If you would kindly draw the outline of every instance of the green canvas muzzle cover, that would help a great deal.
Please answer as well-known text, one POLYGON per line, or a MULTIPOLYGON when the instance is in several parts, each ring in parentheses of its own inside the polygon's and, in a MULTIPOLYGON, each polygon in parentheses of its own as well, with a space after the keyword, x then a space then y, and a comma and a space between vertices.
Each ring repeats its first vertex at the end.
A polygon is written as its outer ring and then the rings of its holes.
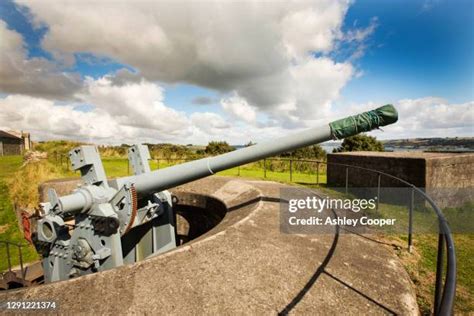
POLYGON ((331 133, 334 139, 341 139, 364 132, 371 131, 371 130, 397 122, 398 118, 398 113, 394 106, 390 104, 388 104, 376 109, 352 116, 347 117, 330 123, 331 133))

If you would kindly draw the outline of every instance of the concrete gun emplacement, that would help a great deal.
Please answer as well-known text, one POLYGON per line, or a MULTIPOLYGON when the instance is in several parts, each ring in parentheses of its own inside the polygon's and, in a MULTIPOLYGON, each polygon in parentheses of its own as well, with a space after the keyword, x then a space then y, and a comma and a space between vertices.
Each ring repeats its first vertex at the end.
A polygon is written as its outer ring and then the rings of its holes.
POLYGON ((31 239, 42 258, 45 282, 50 282, 67 279, 128 264, 176 248, 173 199, 167 189, 195 180, 212 175, 220 171, 307 146, 335 139, 341 139, 397 122, 398 116, 396 109, 391 105, 385 105, 377 109, 337 120, 325 125, 278 139, 258 144, 221 155, 193 161, 151 172, 148 161, 150 156, 146 145, 134 145, 129 148, 128 157, 135 176, 107 180, 97 149, 93 146, 81 146, 70 151, 69 156, 73 170, 79 170, 84 184, 70 194, 59 197, 53 189, 48 190, 49 202, 41 203, 35 225, 36 229, 31 239), (151 237, 151 242, 144 244, 137 235, 138 228, 142 237, 145 229, 151 237))

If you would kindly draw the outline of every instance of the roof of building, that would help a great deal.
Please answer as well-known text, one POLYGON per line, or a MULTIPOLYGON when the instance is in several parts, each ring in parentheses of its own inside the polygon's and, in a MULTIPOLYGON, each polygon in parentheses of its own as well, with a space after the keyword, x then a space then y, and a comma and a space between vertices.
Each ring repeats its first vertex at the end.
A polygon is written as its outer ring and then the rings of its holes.
POLYGON ((21 140, 21 138, 4 131, 0 130, 0 138, 9 138, 14 139, 21 140))

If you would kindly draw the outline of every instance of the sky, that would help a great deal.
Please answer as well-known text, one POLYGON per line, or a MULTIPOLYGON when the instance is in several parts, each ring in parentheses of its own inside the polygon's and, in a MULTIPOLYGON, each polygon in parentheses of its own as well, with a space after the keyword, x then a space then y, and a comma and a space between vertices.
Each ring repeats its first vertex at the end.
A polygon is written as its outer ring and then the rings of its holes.
POLYGON ((224 140, 235 145, 271 139, 390 103, 399 110, 399 123, 369 133, 380 139, 474 136, 474 1, 451 0, 277 1, 96 1, 8 0, 0 2, 0 128, 30 131, 34 140, 66 139, 105 144, 136 143, 144 142, 155 143, 205 144, 213 140, 224 140))

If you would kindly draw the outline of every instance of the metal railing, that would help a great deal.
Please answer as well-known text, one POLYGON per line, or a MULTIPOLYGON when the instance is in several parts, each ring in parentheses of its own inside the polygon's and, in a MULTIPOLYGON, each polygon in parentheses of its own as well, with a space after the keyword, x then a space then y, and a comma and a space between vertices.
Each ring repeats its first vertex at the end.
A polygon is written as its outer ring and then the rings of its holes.
MULTIPOLYGON (((408 182, 400 178, 384 172, 359 166, 317 160, 284 158, 266 158, 261 161, 263 164, 261 168, 263 178, 268 178, 267 172, 268 167, 267 162, 287 162, 289 166, 288 180, 294 183, 295 167, 295 163, 307 163, 314 166, 311 172, 306 174, 313 174, 315 181, 307 184, 312 184, 319 185, 323 184, 320 178, 324 171, 320 167, 332 165, 345 168, 345 175, 344 184, 346 194, 349 190, 349 170, 356 169, 371 173, 377 175, 377 201, 376 208, 378 211, 379 206, 382 177, 386 177, 396 181, 411 189, 410 200, 407 207, 408 213, 408 251, 411 251, 413 244, 413 224, 414 198, 415 192, 421 196, 431 207, 435 213, 437 217, 439 227, 436 266, 436 278, 433 311, 434 315, 448 315, 452 314, 456 288, 456 256, 454 243, 449 225, 443 213, 430 196, 426 194, 423 190, 408 182), (446 249, 446 271, 443 284, 443 271, 445 255, 445 247, 446 249)), ((158 170, 165 163, 164 167, 193 160, 194 159, 160 158, 158 159, 151 159, 156 162, 158 170)), ((56 161, 62 166, 67 161, 67 157, 56 157, 56 161)), ((241 170, 245 168, 238 166, 236 176, 241 176, 241 170)), ((260 166, 259 162, 254 162, 253 165, 260 166)), ((130 173, 130 167, 127 162, 128 173, 130 173)))
POLYGON ((6 247, 6 255, 8 266, 8 271, 12 273, 12 269, 11 250, 10 252, 11 247, 17 247, 18 251, 21 275, 21 280, 25 280, 25 272, 26 270, 24 269, 23 260, 22 247, 25 247, 25 245, 20 244, 8 241, 6 241, 0 240, 0 245, 5 245, 6 247))

